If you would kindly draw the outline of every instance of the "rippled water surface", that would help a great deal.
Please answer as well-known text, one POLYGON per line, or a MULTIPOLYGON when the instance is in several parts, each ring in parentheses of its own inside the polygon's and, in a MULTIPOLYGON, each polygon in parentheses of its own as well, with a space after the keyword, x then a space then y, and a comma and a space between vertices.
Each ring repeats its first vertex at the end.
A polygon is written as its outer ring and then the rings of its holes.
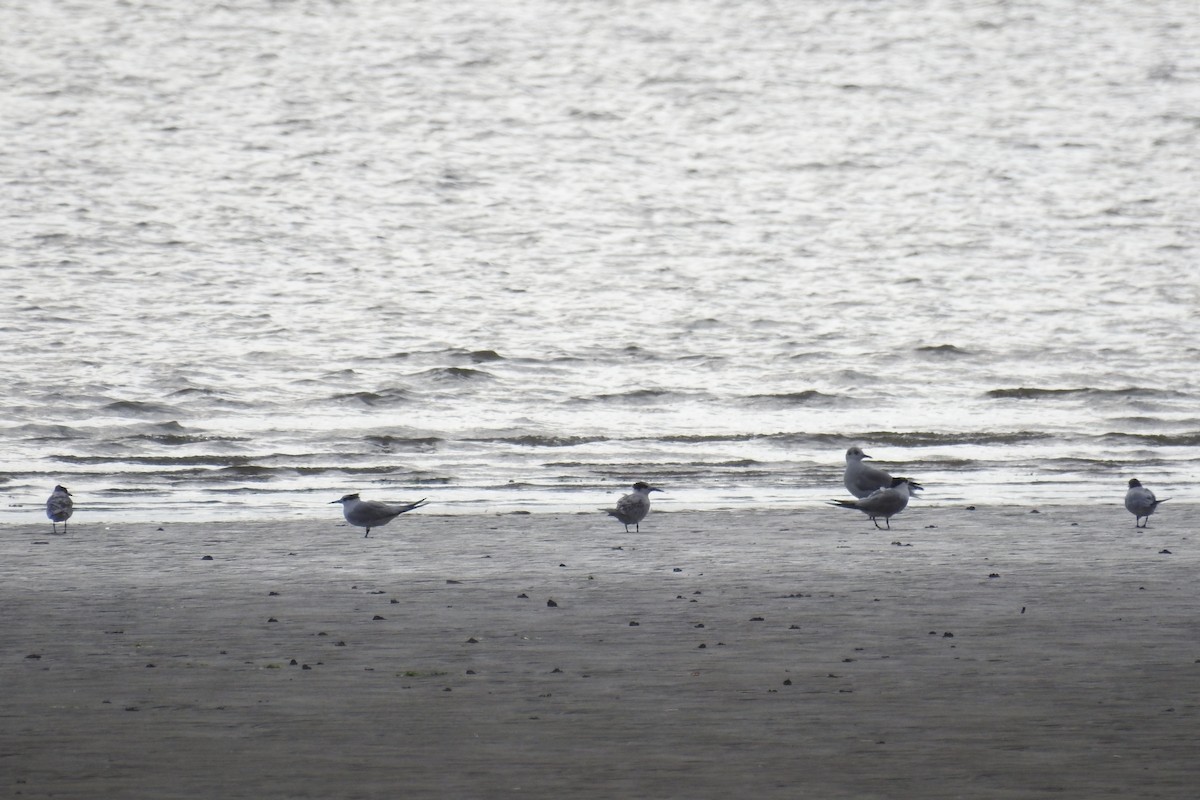
POLYGON ((36 1, 0 9, 0 239, 1 521, 34 522, 52 485, 65 483, 92 519, 338 514, 324 503, 352 490, 383 500, 428 496, 442 512, 595 508, 639 478, 666 486, 659 508, 806 506, 841 494, 842 452, 852 443, 927 485, 926 502, 1119 502, 1129 476, 1184 499, 1200 468, 1200 200, 1200 35, 1193 2, 735 2, 731 0, 442 2, 101 3, 36 1))

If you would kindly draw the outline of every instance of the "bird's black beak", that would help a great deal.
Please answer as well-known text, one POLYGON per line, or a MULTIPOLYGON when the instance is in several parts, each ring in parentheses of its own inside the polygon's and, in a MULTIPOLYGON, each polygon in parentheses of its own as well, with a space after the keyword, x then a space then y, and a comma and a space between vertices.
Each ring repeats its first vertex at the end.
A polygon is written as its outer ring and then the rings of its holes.
POLYGON ((329 504, 339 504, 342 502, 339 498, 339 500, 332 501, 331 500, 329 504))

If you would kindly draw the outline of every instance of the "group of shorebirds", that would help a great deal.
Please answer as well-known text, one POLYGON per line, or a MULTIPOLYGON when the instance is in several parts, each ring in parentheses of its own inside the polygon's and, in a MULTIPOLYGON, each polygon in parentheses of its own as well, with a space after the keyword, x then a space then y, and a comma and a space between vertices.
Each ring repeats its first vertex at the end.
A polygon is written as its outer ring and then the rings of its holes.
MULTIPOLYGON (((890 530, 890 519, 905 509, 914 493, 925 488, 911 478, 893 476, 881 469, 862 462, 871 457, 858 446, 851 446, 845 454, 844 486, 856 498, 852 500, 841 499, 828 501, 830 505, 861 511, 881 530, 880 519, 890 530)), ((373 528, 384 526, 400 515, 427 505, 427 499, 397 504, 363 500, 354 492, 330 503, 342 505, 345 520, 353 526, 365 528, 365 538, 373 528)), ((627 533, 630 525, 640 532, 639 524, 650 512, 650 493, 664 491, 639 480, 632 487, 632 492, 621 497, 614 508, 600 509, 624 525, 627 533)), ((1125 508, 1135 516, 1135 527, 1146 528, 1149 518, 1166 498, 1160 500, 1136 479, 1130 479, 1124 501, 1125 508)), ((70 491, 58 484, 46 502, 46 512, 56 534, 58 523, 62 523, 66 533, 66 523, 74 511, 70 491)))

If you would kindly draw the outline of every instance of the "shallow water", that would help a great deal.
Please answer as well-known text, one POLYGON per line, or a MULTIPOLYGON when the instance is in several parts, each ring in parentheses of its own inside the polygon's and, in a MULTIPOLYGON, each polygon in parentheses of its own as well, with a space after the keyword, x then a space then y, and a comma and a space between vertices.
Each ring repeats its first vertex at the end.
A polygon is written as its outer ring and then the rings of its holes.
POLYGON ((1191 2, 870 3, 618 2, 270 3, 202 6, 166 0, 149 6, 36 3, 0 10, 2 246, 0 473, 4 522, 34 521, 52 485, 65 483, 92 519, 334 514, 325 503, 351 490, 390 500, 428 495, 440 512, 593 509, 641 478, 666 486, 659 508, 802 506, 841 495, 842 452, 856 442, 893 470, 920 478, 930 503, 1119 503, 1129 476, 1177 497, 1198 477, 1200 433, 1197 117, 1200 43, 1191 2))

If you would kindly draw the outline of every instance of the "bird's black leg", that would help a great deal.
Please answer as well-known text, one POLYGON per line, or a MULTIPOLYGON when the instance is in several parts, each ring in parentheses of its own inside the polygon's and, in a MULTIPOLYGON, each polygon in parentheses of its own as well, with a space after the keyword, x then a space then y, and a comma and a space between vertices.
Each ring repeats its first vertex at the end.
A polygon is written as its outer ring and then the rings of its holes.
POLYGON ((872 516, 871 520, 876 528, 878 529, 882 529, 878 524, 877 519, 873 517, 872 516))
POLYGON ((368 537, 370 532, 370 528, 367 528, 366 531, 365 535, 364 533, 364 538, 366 538, 368 537))

